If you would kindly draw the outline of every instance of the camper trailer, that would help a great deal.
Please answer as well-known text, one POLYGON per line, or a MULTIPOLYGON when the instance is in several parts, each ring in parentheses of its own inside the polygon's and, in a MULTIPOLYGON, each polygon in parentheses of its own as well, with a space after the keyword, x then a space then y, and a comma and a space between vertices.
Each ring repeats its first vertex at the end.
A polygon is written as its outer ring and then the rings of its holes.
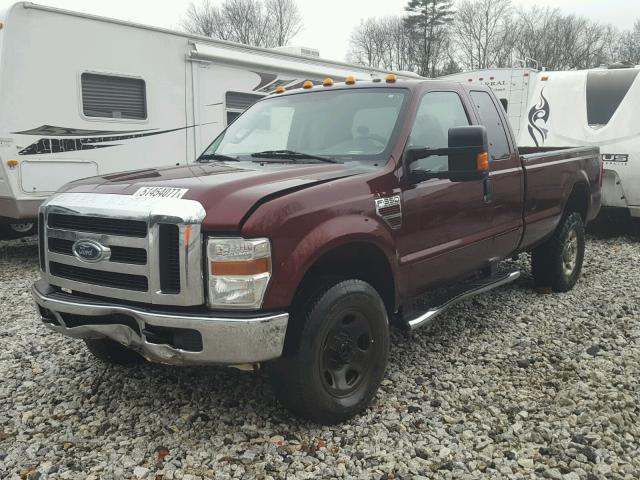
POLYGON ((640 68, 600 68, 591 70, 556 72, 539 72, 527 110, 527 115, 520 127, 519 144, 525 146, 547 147, 588 145, 600 147, 604 169, 602 192, 602 206, 625 209, 634 217, 640 217, 640 125, 637 120, 637 113, 640 108, 640 68))
POLYGON ((40 203, 65 183, 82 177, 193 162, 218 133, 253 103, 281 85, 293 89, 308 80, 318 83, 328 76, 338 81, 352 75, 361 80, 384 76, 387 72, 319 58, 314 49, 262 49, 146 26, 27 3, 16 3, 0 14, 0 216, 3 228, 13 234, 31 233, 40 203))

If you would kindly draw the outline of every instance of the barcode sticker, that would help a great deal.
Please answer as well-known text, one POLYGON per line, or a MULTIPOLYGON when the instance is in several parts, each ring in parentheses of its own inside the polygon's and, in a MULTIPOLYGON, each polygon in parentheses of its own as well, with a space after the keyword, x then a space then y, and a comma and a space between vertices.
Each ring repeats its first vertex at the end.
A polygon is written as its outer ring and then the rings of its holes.
POLYGON ((142 187, 136 191, 132 196, 138 198, 144 197, 161 198, 169 198, 180 199, 187 193, 189 189, 182 188, 162 187, 142 187))

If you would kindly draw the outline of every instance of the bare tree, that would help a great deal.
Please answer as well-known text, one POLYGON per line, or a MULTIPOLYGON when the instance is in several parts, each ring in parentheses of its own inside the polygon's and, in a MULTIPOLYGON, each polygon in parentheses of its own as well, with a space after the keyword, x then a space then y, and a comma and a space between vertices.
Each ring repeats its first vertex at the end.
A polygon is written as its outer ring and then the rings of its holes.
POLYGON ((616 60, 627 62, 636 65, 640 64, 640 20, 636 20, 633 30, 624 32, 620 36, 618 40, 615 59, 616 60))
POLYGON ((284 45, 297 35, 302 27, 302 19, 295 0, 225 0, 219 7, 214 5, 208 0, 201 0, 200 4, 191 3, 182 22, 183 29, 188 32, 249 45, 269 48, 284 45))
POLYGON ((516 31, 512 23, 513 14, 510 0, 463 0, 458 6, 454 27, 455 41, 462 64, 469 69, 482 69, 507 66, 516 31))

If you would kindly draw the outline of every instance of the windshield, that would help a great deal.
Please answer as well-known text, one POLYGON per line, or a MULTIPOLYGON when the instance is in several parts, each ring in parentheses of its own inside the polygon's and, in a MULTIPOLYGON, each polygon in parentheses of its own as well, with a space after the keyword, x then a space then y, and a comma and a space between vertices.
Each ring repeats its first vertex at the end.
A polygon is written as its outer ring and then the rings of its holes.
POLYGON ((204 152, 200 159, 220 157, 252 157, 259 162, 262 153, 267 158, 272 158, 275 152, 280 159, 288 158, 286 154, 295 154, 306 161, 313 161, 312 156, 343 161, 348 160, 366 161, 375 164, 386 157, 407 90, 391 88, 361 89, 324 91, 270 98, 255 104, 226 129, 204 152))

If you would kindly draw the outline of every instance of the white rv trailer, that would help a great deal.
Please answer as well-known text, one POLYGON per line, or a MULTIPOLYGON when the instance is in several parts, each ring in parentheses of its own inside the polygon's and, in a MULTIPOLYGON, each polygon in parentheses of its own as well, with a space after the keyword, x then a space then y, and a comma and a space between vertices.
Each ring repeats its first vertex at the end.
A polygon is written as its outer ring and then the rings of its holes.
POLYGON ((640 108, 640 67, 630 68, 603 68, 575 71, 540 72, 527 109, 527 114, 521 124, 518 141, 521 146, 547 146, 552 147, 586 145, 600 147, 604 169, 602 192, 602 206, 627 209, 632 217, 640 217, 640 123, 637 119, 640 108))
POLYGON ((515 136, 517 139, 522 119, 526 116, 526 111, 530 96, 535 85, 538 72, 535 68, 524 67, 499 68, 466 72, 439 77, 439 79, 454 81, 471 85, 482 85, 490 87, 497 96, 506 112, 515 136))
POLYGON ((87 176, 193 162, 218 133, 252 103, 281 85, 291 88, 298 86, 305 80, 320 82, 328 76, 339 82, 351 74, 361 80, 386 75, 386 71, 320 59, 312 49, 310 55, 295 55, 286 50, 256 48, 168 30, 27 3, 16 3, 0 15, 0 217, 18 230, 28 231, 41 202, 66 182, 87 176))

